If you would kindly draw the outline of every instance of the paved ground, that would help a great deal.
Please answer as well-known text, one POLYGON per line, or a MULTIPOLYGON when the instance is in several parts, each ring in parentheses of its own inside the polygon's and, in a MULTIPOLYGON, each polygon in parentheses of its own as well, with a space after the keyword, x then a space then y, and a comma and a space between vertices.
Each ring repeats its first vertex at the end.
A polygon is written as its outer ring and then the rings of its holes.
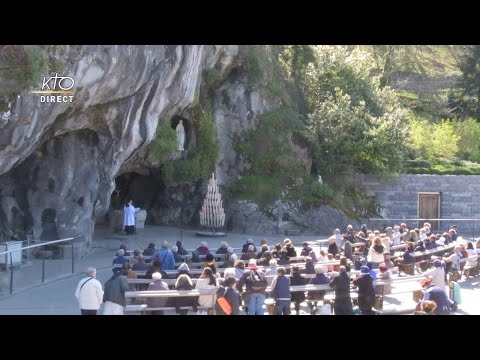
MULTIPOLYGON (((102 284, 111 276, 111 263, 115 252, 121 243, 125 243, 131 251, 136 248, 143 250, 152 240, 158 245, 164 240, 168 240, 172 246, 182 235, 186 249, 197 247, 199 242, 204 240, 208 242, 209 247, 218 247, 221 241, 227 241, 232 247, 240 247, 248 238, 252 238, 257 245, 264 236, 259 236, 239 234, 227 234, 226 238, 209 239, 203 239, 196 236, 194 230, 186 230, 181 234, 177 228, 161 226, 149 226, 145 229, 140 229, 138 234, 131 236, 111 233, 107 228, 97 228, 95 232, 95 238, 92 250, 85 258, 75 260, 75 273, 72 275, 72 265, 71 260, 45 260, 45 283, 41 284, 42 276, 42 260, 31 260, 29 266, 25 266, 14 272, 14 293, 9 296, 9 284, 10 274, 7 270, 0 272, 0 314, 23 314, 27 315, 75 314, 79 313, 78 307, 74 294, 78 281, 85 276, 83 272, 89 265, 97 268, 97 277, 102 284)), ((478 300, 480 293, 479 278, 471 279, 461 282, 463 303, 460 307, 458 314, 480 314, 480 306, 478 300)), ((385 301, 384 306, 386 310, 394 308, 408 308, 414 305, 411 293, 394 296, 385 301)), ((292 236, 293 243, 300 244, 304 241, 309 241, 326 238, 328 236, 292 236)), ((283 242, 285 236, 266 236, 270 243, 283 242)), ((302 313, 306 313, 304 307, 302 313)))

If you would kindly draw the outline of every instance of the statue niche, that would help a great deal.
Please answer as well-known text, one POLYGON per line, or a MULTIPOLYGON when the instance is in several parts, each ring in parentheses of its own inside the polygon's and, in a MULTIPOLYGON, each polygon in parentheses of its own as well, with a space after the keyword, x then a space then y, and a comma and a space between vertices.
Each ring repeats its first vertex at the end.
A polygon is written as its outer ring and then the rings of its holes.
POLYGON ((180 151, 185 151, 184 147, 185 143, 185 129, 183 125, 183 120, 180 120, 176 127, 177 145, 177 150, 180 151))

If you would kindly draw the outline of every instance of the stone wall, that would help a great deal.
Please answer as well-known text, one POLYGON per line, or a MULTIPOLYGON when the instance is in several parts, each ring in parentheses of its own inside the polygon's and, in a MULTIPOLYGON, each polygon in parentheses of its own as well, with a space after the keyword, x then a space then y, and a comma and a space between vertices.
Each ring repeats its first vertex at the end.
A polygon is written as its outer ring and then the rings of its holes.
MULTIPOLYGON (((440 192, 440 218, 447 219, 472 218, 480 218, 479 204, 480 200, 480 176, 468 175, 402 175, 391 181, 380 180, 372 176, 364 175, 359 177, 359 181, 365 189, 376 194, 383 207, 381 216, 385 218, 406 219, 418 219, 418 192, 440 192)), ((440 228, 445 229, 452 224, 456 224, 460 230, 471 230, 475 229, 480 231, 480 221, 468 221, 450 220, 452 221, 441 221, 440 228)), ((418 226, 415 221, 406 222, 409 227, 418 226)), ((370 226, 375 227, 380 221, 372 221, 370 226)), ((400 221, 392 221, 397 224, 400 221)))

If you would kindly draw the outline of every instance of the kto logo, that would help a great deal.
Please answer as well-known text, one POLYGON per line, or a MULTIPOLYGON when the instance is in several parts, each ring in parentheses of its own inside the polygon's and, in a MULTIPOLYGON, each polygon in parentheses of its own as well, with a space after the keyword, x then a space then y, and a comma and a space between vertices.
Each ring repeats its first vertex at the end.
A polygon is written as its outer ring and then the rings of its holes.
POLYGON ((75 82, 72 77, 60 76, 56 72, 55 76, 48 77, 44 76, 41 90, 33 91, 33 93, 40 94, 49 94, 40 96, 40 102, 44 103, 46 102, 50 103, 57 102, 73 102, 73 97, 74 91, 70 89, 74 88, 75 82))

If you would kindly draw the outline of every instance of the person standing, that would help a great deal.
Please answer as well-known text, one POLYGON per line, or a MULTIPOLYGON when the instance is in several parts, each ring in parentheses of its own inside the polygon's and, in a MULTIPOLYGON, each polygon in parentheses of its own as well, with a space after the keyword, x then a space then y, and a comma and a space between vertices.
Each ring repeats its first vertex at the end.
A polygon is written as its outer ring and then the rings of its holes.
POLYGON ((131 235, 134 234, 135 230, 135 213, 139 211, 141 209, 133 207, 133 202, 134 201, 130 200, 125 204, 124 211, 124 225, 125 231, 127 235, 131 235))
POLYGON ((340 266, 339 270, 339 274, 330 281, 329 285, 335 289, 335 294, 334 311, 335 315, 353 315, 352 303, 350 295, 350 279, 347 273, 345 266, 340 266))
POLYGON ((370 269, 365 265, 360 268, 361 274, 353 282, 354 285, 358 287, 358 305, 360 309, 362 314, 367 315, 373 314, 372 309, 374 305, 375 299, 375 293, 373 283, 373 278, 370 273, 370 269))
POLYGON ((103 299, 105 303, 104 310, 104 315, 123 315, 123 311, 125 306, 125 292, 128 291, 128 284, 127 277, 122 274, 122 268, 113 268, 114 275, 104 284, 104 294, 103 299))
POLYGON ((98 310, 103 302, 103 292, 101 283, 96 279, 96 269, 90 266, 87 270, 87 277, 80 280, 76 289, 75 296, 78 300, 82 315, 96 315, 98 310))
POLYGON ((256 260, 254 259, 250 259, 248 264, 249 268, 242 276, 238 282, 237 287, 238 291, 242 293, 243 284, 246 288, 246 292, 248 300, 248 315, 264 315, 263 305, 265 301, 266 295, 265 291, 268 285, 268 283, 263 272, 257 269, 256 260))
POLYGON ((290 315, 291 296, 290 287, 290 278, 285 276, 286 272, 285 267, 279 267, 277 270, 277 276, 273 280, 271 287, 271 294, 272 294, 276 304, 275 307, 275 315, 290 315))
POLYGON ((236 289, 237 280, 233 277, 227 277, 223 283, 218 289, 216 294, 218 298, 224 297, 227 302, 230 306, 232 310, 232 314, 226 314, 221 307, 217 300, 215 307, 216 315, 240 315, 239 306, 240 308, 240 297, 239 293, 236 289))

